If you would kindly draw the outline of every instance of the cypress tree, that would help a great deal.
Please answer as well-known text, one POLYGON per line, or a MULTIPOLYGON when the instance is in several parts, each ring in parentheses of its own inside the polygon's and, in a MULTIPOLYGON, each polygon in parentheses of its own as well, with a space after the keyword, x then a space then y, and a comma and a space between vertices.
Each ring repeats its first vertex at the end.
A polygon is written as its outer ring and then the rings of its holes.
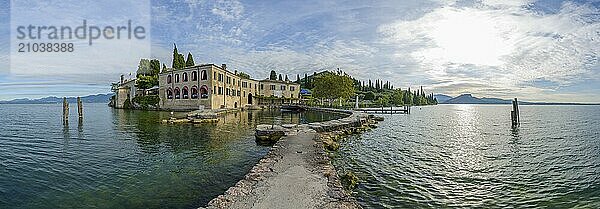
POLYGON ((182 69, 181 68, 185 67, 186 61, 185 63, 185 59, 183 55, 179 53, 178 52, 176 45, 175 43, 174 46, 173 55, 172 68, 178 69, 182 69))
POLYGON ((272 80, 276 80, 277 78, 277 74, 273 69, 270 73, 270 75, 269 79, 272 80))
POLYGON ((173 53, 172 68, 178 69, 179 65, 179 61, 178 56, 179 54, 175 43, 174 46, 173 53))
POLYGON ((178 56, 178 61, 179 65, 178 69, 181 69, 185 67, 185 59, 183 54, 179 53, 178 56))
POLYGON ((309 88, 307 87, 308 85, 308 78, 306 73, 305 72, 303 83, 303 87, 305 88, 309 88))
POLYGON ((195 65, 193 57, 191 53, 188 53, 186 63, 185 61, 185 66, 188 67, 194 66, 195 65))

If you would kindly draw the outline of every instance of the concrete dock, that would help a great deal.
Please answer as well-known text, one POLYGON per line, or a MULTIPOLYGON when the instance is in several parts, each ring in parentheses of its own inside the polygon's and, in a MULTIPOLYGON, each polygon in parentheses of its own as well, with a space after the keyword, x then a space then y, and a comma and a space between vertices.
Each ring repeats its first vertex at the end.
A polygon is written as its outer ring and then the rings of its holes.
POLYGON ((348 130, 365 126, 369 122, 368 115, 361 113, 354 113, 346 118, 309 125, 284 126, 285 136, 275 142, 269 153, 254 166, 247 175, 234 186, 229 188, 225 193, 210 201, 206 208, 254 208, 258 209, 269 208, 361 208, 355 200, 345 192, 339 178, 324 149, 321 133, 329 132, 337 130, 348 130))

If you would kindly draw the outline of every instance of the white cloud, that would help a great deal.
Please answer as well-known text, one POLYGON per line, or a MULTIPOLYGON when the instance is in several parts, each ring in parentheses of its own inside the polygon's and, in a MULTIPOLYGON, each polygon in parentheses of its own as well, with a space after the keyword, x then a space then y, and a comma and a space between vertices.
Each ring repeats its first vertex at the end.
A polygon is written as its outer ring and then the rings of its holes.
POLYGON ((483 6, 461 8, 451 7, 441 7, 416 20, 402 21, 381 25, 378 29, 384 43, 398 46, 396 53, 397 58, 409 57, 419 63, 419 71, 425 72, 427 76, 440 83, 436 87, 448 93, 470 92, 484 95, 494 94, 496 89, 498 94, 508 94, 519 93, 530 96, 538 94, 546 89, 530 86, 533 80, 541 79, 553 82, 559 85, 569 85, 573 80, 590 74, 598 63, 598 51, 600 51, 600 23, 582 21, 587 16, 597 14, 597 9, 565 2, 558 14, 538 15, 521 7, 530 1, 482 1, 483 6), (457 68, 468 74, 456 73, 457 68))
POLYGON ((211 11, 213 14, 221 16, 224 20, 231 21, 239 19, 242 15, 244 11, 244 7, 243 6, 239 1, 225 0, 217 0, 211 11))

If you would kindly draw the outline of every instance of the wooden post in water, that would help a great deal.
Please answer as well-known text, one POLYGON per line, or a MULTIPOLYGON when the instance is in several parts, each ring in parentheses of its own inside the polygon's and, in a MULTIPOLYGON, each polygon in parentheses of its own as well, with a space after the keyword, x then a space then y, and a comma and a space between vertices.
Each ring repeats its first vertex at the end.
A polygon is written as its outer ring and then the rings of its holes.
POLYGON ((66 97, 63 97, 63 123, 67 123, 68 122, 69 114, 69 105, 67 100, 66 97))
POLYGON ((78 113, 79 119, 82 119, 83 117, 83 109, 82 102, 80 97, 77 97, 78 113))
POLYGON ((516 97, 512 102, 513 110, 511 112, 511 117, 512 125, 515 126, 519 126, 520 124, 520 114, 519 112, 518 101, 516 97))

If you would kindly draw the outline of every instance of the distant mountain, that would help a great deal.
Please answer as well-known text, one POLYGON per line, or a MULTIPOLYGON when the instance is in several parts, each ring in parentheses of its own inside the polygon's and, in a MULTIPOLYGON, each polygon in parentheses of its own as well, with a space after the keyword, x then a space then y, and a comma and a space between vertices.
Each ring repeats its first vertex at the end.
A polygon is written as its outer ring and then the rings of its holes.
MULTIPOLYGON (((441 95, 438 99, 438 95, 434 95, 438 100, 439 104, 512 104, 512 100, 501 99, 497 98, 480 98, 474 97, 470 94, 462 94, 462 95, 443 101, 440 98, 445 99, 445 95, 441 95)), ((519 101, 519 104, 524 105, 597 105, 599 104, 585 103, 567 103, 545 102, 535 102, 519 101)))
POLYGON ((462 95, 452 98, 444 102, 440 102, 440 103, 451 104, 486 104, 486 101, 472 96, 471 94, 462 94, 462 95))
MULTIPOLYGON (((38 99, 16 99, 8 101, 0 101, 0 104, 49 104, 62 103, 64 99, 53 96, 48 96, 50 97, 46 97, 38 99)), ((110 99, 114 94, 110 93, 108 94, 104 94, 90 95, 81 97, 82 102, 87 103, 108 103, 110 99)), ((67 100, 70 103, 75 103, 76 101, 76 97, 68 97, 67 100)))
MULTIPOLYGON (((470 94, 462 94, 462 95, 452 98, 438 103, 451 104, 512 104, 512 101, 510 100, 501 99, 497 98, 480 98, 474 97, 470 94)), ((529 104, 529 102, 520 102, 524 104, 526 103, 529 104)), ((440 101, 439 98, 438 101, 440 101)))
MULTIPOLYGON (((484 104, 512 104, 512 100, 508 100, 496 98, 481 98, 480 100, 484 102, 486 103, 484 104)), ((519 103, 528 103, 526 102, 522 102, 522 101, 519 103)))
POLYGON ((443 103, 453 98, 453 97, 447 95, 441 94, 435 94, 434 97, 435 98, 437 99, 438 103, 443 103))

